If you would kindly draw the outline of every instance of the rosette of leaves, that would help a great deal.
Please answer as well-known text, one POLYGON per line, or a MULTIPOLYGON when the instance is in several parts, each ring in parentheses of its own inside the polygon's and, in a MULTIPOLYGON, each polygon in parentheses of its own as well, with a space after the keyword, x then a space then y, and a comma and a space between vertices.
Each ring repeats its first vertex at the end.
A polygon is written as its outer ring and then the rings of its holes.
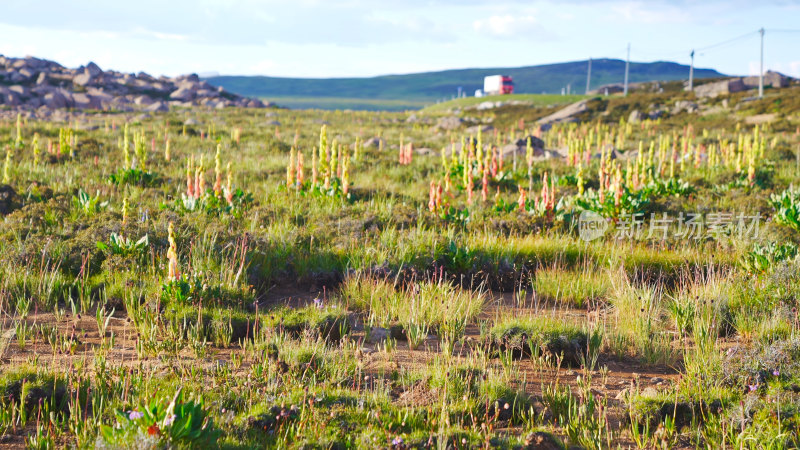
POLYGON ((122 185, 126 184, 144 186, 152 186, 157 181, 157 176, 153 173, 136 168, 131 168, 127 169, 120 169, 115 173, 108 176, 108 181, 116 185, 122 185))
POLYGON ((634 214, 643 213, 650 202, 647 196, 632 192, 627 187, 623 187, 623 191, 618 205, 616 205, 615 198, 615 193, 612 191, 607 191, 602 203, 597 191, 586 191, 583 196, 575 197, 575 205, 584 210, 589 210, 597 213, 606 218, 617 218, 634 214))
POLYGON ((788 226, 796 231, 800 231, 800 189, 796 189, 792 186, 780 193, 771 195, 769 201, 771 205, 775 210, 774 219, 776 223, 782 224, 788 226))
POLYGON ((99 438, 110 448, 133 448, 145 443, 155 444, 146 447, 189 448, 208 448, 215 445, 220 435, 220 431, 215 426, 204 407, 202 398, 185 400, 180 388, 169 403, 157 398, 128 411, 116 410, 117 423, 113 426, 102 425, 99 438))
POLYGON ((125 237, 121 234, 111 233, 108 243, 101 242, 97 242, 97 248, 107 254, 111 254, 125 256, 135 256, 141 254, 149 245, 149 239, 147 233, 138 240, 134 242, 133 240, 125 237))
POLYGON ((753 246, 753 250, 746 253, 741 258, 740 263, 745 270, 751 273, 763 273, 768 271, 776 264, 796 258, 798 251, 798 246, 790 242, 778 245, 775 241, 764 245, 756 243, 753 246))

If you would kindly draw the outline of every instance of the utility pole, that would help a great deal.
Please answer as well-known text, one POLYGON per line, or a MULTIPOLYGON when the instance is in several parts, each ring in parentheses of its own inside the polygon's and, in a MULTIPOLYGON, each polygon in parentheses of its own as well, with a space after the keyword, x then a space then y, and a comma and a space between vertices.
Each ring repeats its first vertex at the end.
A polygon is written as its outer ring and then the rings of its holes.
POLYGON ((763 98, 763 75, 764 73, 763 66, 764 42, 764 37, 765 31, 763 27, 759 31, 761 39, 760 67, 759 78, 759 95, 758 93, 759 98, 763 98))
POLYGON ((587 80, 586 85, 586 89, 585 93, 587 96, 590 89, 591 75, 592 62, 592 58, 589 58, 588 63, 587 80))
POLYGON ((691 58, 690 70, 689 75, 689 83, 688 88, 689 86, 689 92, 693 92, 693 77, 694 57, 695 53, 694 49, 693 49, 690 54, 691 58))
POLYGON ((627 55, 625 67, 624 80, 624 96, 627 96, 628 92, 628 82, 629 74, 630 52, 630 44, 629 42, 627 49, 627 55))

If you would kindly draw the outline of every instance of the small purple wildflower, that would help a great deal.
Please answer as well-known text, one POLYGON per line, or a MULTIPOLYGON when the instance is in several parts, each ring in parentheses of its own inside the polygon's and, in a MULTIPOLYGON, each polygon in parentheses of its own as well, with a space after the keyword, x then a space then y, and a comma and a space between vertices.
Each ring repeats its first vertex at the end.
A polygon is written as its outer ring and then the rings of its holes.
POLYGON ((756 385, 748 385, 749 391, 752 392, 756 391, 758 388, 758 384, 754 384, 756 385))
POLYGON ((133 410, 129 411, 128 412, 128 416, 130 420, 136 420, 141 418, 145 415, 141 412, 133 410))
POLYGON ((323 309, 324 305, 323 300, 320 298, 318 297, 313 300, 315 306, 319 309, 323 309))
POLYGON ((404 441, 402 437, 398 436, 399 437, 395 437, 392 441, 392 445, 395 446, 399 446, 403 445, 404 441))
POLYGON ((776 377, 780 375, 780 371, 776 369, 772 372, 773 376, 777 376, 776 377))

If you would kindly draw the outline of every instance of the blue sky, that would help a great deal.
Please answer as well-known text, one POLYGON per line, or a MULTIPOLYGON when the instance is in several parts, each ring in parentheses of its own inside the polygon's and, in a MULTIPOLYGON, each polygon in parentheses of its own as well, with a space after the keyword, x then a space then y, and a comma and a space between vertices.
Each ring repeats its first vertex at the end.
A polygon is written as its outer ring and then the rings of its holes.
POLYGON ((299 77, 365 76, 472 67, 512 67, 605 57, 624 58, 626 45, 630 41, 632 61, 670 60, 688 64, 691 48, 702 48, 753 32, 746 37, 697 53, 695 65, 733 74, 754 74, 758 72, 759 40, 755 30, 765 27, 765 67, 800 77, 800 32, 771 30, 800 30, 800 0, 721 1, 661 0, 637 1, 618 0, 600 1, 578 0, 547 1, 411 0, 266 0, 154 0, 122 1, 96 0, 0 0, 0 54, 11 56, 32 55, 52 59, 73 68, 93 60, 103 68, 132 72, 143 70, 154 75, 192 73, 253 74, 299 77))

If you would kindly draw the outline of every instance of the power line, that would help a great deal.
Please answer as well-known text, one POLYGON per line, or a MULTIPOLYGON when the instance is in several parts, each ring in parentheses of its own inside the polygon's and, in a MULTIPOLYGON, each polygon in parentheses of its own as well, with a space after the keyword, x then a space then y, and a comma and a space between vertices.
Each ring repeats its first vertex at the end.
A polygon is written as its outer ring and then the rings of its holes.
POLYGON ((708 46, 702 47, 695 49, 698 51, 705 51, 727 44, 758 34, 761 31, 755 30, 739 36, 714 44, 708 46))

